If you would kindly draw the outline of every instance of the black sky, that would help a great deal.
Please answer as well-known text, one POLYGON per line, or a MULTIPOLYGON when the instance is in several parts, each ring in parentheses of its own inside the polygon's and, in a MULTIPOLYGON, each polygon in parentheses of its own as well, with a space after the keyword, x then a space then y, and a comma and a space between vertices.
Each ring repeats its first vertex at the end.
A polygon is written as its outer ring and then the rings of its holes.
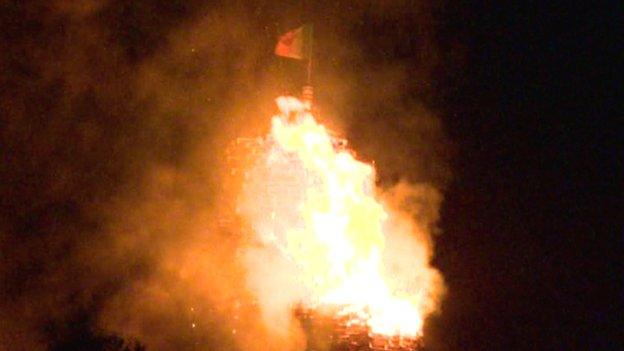
POLYGON ((444 34, 465 36, 470 61, 465 70, 448 69, 452 72, 440 88, 447 130, 459 145, 454 165, 455 181, 447 193, 442 222, 444 233, 439 240, 439 263, 449 280, 451 295, 459 294, 448 299, 450 319, 441 318, 453 325, 453 348, 484 349, 612 349, 622 347, 616 340, 615 313, 622 301, 619 258, 622 244, 621 207, 621 158, 616 150, 621 144, 621 131, 614 78, 618 70, 609 60, 615 52, 613 32, 615 26, 613 14, 592 4, 560 6, 532 3, 499 5, 472 3, 452 8, 448 17, 453 29, 444 34))
MULTIPOLYGON (((132 76, 146 63, 160 56, 173 36, 203 14, 236 13, 258 32, 249 88, 252 92, 274 64, 271 42, 282 31, 307 19, 314 22, 321 37, 342 36, 329 44, 318 43, 318 51, 329 50, 337 43, 347 42, 350 48, 337 54, 337 64, 327 52, 318 59, 319 75, 340 71, 355 85, 351 97, 338 100, 352 105, 341 110, 328 92, 319 91, 319 100, 344 113, 348 131, 365 158, 377 157, 364 124, 379 123, 396 129, 381 100, 357 104, 375 90, 362 87, 375 78, 375 68, 400 67, 397 88, 390 101, 408 106, 421 104, 441 119, 445 136, 427 136, 444 145, 423 151, 435 166, 408 175, 413 179, 434 182, 445 191, 434 263, 441 270, 449 289, 440 314, 429 321, 427 331, 431 349, 452 350, 604 350, 621 348, 622 272, 622 110, 618 108, 621 67, 613 62, 621 36, 615 34, 622 17, 616 10, 590 3, 561 6, 531 2, 399 2, 392 6, 355 2, 284 2, 120 1, 94 2, 91 10, 72 8, 65 3, 6 1, 0 7, 1 158, 1 229, 0 312, 0 341, 24 339, 6 334, 27 331, 8 325, 24 316, 23 304, 56 298, 69 274, 79 283, 58 299, 81 300, 80 308, 70 308, 37 323, 51 349, 83 350, 100 349, 120 341, 93 326, 102 300, 146 270, 140 264, 106 275, 99 281, 81 280, 81 271, 66 256, 101 231, 103 218, 92 214, 92 205, 139 187, 141 170, 150 162, 181 164, 196 132, 191 113, 172 125, 153 124, 144 116, 154 111, 151 98, 135 94, 132 76), (74 20, 83 10, 98 31, 76 29, 74 20), (84 50, 66 57, 74 42, 84 50)), ((218 78, 219 89, 210 92, 217 102, 207 110, 219 115, 227 99, 237 94, 233 78, 218 78)), ((214 66, 228 74, 241 68, 227 59, 241 54, 235 50, 224 56, 203 56, 200 60, 224 60, 214 66)), ((172 74, 203 74, 188 67, 172 74)), ((27 349, 26 345, 0 345, 8 349, 27 349)), ((380 170, 381 175, 392 179, 394 170, 380 170)), ((416 132, 400 145, 422 136, 416 132)), ((212 131, 210 122, 200 128, 212 131)))

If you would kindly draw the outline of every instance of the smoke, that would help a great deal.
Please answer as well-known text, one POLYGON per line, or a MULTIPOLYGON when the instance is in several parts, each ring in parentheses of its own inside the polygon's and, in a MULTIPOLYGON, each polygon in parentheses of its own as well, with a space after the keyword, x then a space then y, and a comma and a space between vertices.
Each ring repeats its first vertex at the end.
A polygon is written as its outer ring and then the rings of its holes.
MULTIPOLYGON (((277 34, 286 29, 300 8, 267 3, 186 1, 162 4, 146 1, 3 2, 1 14, 0 67, 1 150, 0 221, 0 347, 18 350, 65 349, 82 345, 95 350, 137 340, 149 349, 297 349, 301 342, 300 330, 264 324, 257 302, 270 304, 278 299, 279 283, 288 277, 288 271, 263 272, 258 275, 275 280, 276 290, 250 291, 245 286, 250 262, 240 256, 241 238, 234 224, 221 225, 229 210, 225 204, 232 195, 223 189, 229 171, 224 160, 228 142, 241 135, 261 135, 267 131, 275 95, 294 88, 285 77, 298 69, 276 60, 270 52, 277 34)), ((320 2, 310 10, 317 25, 317 51, 332 54, 318 59, 316 84, 321 120, 347 135, 362 158, 376 161, 389 197, 405 206, 406 218, 416 216, 417 234, 431 238, 441 198, 438 191, 448 179, 443 132, 439 120, 418 101, 405 95, 416 85, 426 84, 431 66, 410 64, 367 55, 373 48, 362 45, 370 22, 379 27, 388 20, 422 21, 424 43, 411 43, 424 51, 419 62, 431 62, 426 8, 361 4, 330 5, 320 2), (417 184, 414 189, 399 182, 401 178, 417 184)), ((430 260, 432 245, 417 260, 430 260)))
POLYGON ((437 230, 437 224, 442 198, 440 191, 431 185, 426 183, 409 184, 404 180, 388 188, 381 199, 392 214, 389 218, 384 229, 390 235, 386 236, 384 261, 388 276, 395 277, 395 281, 408 285, 404 287, 397 287, 413 293, 426 295, 423 300, 423 312, 427 315, 436 312, 445 293, 445 287, 441 273, 431 266, 434 244, 433 240, 437 230))

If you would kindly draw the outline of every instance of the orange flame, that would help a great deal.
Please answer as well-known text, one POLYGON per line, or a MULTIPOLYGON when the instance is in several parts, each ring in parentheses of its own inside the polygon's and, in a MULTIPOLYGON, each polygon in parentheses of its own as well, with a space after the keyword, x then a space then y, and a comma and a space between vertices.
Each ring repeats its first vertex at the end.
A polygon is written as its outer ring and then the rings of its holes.
MULTIPOLYGON (((372 165, 357 160, 351 152, 339 146, 324 126, 316 121, 303 102, 291 97, 281 97, 276 100, 281 113, 273 118, 271 134, 264 142, 262 155, 248 172, 239 206, 239 212, 248 219, 260 241, 276 249, 293 267, 297 284, 304 292, 301 297, 303 303, 312 306, 338 306, 345 313, 352 313, 367 323, 373 333, 414 337, 421 335, 426 309, 423 294, 409 294, 393 276, 385 276, 383 257, 387 233, 384 233, 384 224, 392 214, 382 204, 375 189, 375 171, 372 165)), ((426 291, 427 287, 418 290, 426 291)))

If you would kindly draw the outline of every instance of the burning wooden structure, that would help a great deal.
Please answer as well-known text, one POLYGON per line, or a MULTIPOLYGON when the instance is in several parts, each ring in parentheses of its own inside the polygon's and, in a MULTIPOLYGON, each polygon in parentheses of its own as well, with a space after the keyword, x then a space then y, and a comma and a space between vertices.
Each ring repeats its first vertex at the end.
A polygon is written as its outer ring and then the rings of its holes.
POLYGON ((333 351, 418 351, 423 349, 422 336, 410 337, 398 335, 391 336, 373 333, 366 320, 369 316, 365 314, 353 312, 344 312, 345 309, 331 308, 314 309, 298 306, 294 312, 306 335, 307 346, 305 351, 320 351, 324 350, 333 351))
MULTIPOLYGON (((257 249, 265 248, 287 265, 294 277, 282 286, 296 285, 297 299, 288 303, 300 303, 293 313, 307 336, 307 351, 409 351, 422 350, 422 326, 429 282, 423 278, 424 286, 402 274, 394 264, 390 272, 385 265, 383 252, 388 235, 395 235, 383 226, 391 215, 380 201, 375 186, 375 170, 373 165, 360 161, 347 147, 347 142, 316 122, 306 104, 296 99, 283 97, 277 100, 281 113, 273 118, 271 134, 264 138, 237 138, 227 151, 229 167, 228 180, 241 195, 223 206, 230 208, 234 222, 245 223, 252 245, 257 249)), ((408 265, 400 269, 413 270, 413 266, 408 265)), ((399 230, 409 230, 407 225, 399 230)))

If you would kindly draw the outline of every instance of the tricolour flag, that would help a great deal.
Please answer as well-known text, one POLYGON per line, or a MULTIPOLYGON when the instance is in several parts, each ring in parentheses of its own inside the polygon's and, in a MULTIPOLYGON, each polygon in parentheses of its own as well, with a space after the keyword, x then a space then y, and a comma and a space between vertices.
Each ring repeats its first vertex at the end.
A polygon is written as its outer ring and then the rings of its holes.
POLYGON ((312 25, 304 25, 296 29, 290 31, 281 36, 275 48, 275 54, 278 56, 304 60, 305 59, 310 59, 311 54, 312 36, 312 25))

